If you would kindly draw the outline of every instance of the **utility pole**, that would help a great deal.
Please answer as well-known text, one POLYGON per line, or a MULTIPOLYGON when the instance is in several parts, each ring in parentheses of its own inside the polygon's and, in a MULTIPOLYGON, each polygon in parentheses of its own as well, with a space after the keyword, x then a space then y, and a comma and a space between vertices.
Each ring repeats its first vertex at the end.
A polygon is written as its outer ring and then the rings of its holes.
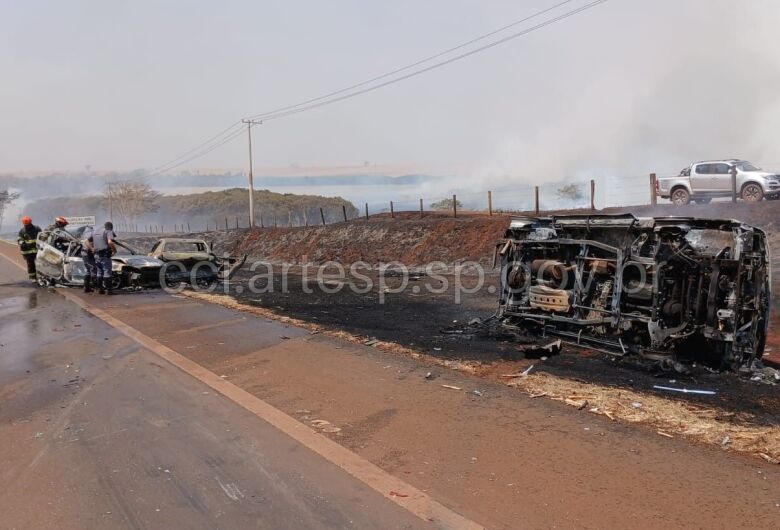
POLYGON ((254 207, 254 195, 253 172, 252 145, 251 132, 251 126, 262 124, 262 121, 258 121, 249 119, 243 119, 242 122, 247 124, 248 140, 249 162, 248 183, 249 181, 249 227, 253 228, 255 224, 254 207))

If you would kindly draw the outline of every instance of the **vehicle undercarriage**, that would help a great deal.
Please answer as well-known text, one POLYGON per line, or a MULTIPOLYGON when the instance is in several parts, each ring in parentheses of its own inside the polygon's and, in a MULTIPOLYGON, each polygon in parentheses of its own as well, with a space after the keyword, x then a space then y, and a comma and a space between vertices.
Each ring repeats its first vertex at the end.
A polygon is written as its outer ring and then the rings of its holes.
POLYGON ((636 218, 631 215, 595 215, 514 219, 506 233, 506 241, 501 243, 501 281, 499 317, 503 326, 543 336, 553 335, 568 343, 585 346, 617 356, 638 355, 666 363, 701 362, 721 370, 749 366, 763 354, 767 333, 771 297, 769 248, 763 231, 736 221, 686 218, 636 218))

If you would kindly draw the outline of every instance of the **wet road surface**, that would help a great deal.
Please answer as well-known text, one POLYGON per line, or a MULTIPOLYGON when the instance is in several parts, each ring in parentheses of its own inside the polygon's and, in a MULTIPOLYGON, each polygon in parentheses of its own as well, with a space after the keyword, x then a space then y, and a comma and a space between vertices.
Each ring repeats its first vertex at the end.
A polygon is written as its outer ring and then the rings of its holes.
POLYGON ((3 528, 403 528, 431 527, 256 417, 170 365, 57 294, 22 282, 25 275, 0 259, 0 440, 0 507, 3 528))

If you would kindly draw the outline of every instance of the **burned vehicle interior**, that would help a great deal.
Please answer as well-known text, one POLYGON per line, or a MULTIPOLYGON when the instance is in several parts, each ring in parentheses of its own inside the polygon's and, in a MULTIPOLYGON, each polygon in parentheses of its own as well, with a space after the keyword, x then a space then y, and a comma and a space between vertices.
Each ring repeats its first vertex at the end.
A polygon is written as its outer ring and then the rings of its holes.
POLYGON ((639 355, 671 368, 675 363, 699 362, 716 369, 737 369, 750 366, 763 355, 769 322, 771 274, 768 243, 763 231, 736 221, 686 218, 639 218, 629 215, 595 215, 513 219, 499 248, 501 260, 501 285, 498 317, 503 327, 536 336, 553 336, 573 344, 620 356, 639 355))
POLYGON ((184 281, 194 281, 199 287, 207 287, 215 282, 228 280, 244 265, 247 256, 217 256, 209 243, 201 239, 177 238, 163 238, 156 242, 148 255, 166 263, 166 281, 173 283, 184 281))

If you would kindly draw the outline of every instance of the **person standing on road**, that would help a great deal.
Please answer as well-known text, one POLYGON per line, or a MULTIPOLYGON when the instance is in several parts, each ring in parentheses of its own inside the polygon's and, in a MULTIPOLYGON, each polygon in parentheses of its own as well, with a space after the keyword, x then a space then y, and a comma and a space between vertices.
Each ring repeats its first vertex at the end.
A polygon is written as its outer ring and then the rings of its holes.
POLYGON ((110 221, 105 223, 103 228, 96 227, 92 233, 87 239, 93 249, 95 257, 96 271, 98 291, 99 294, 113 294, 112 285, 112 262, 111 257, 116 251, 116 247, 114 243, 116 236, 113 230, 113 225, 110 221))
POLYGON ((82 257, 86 270, 86 274, 84 280, 84 293, 90 293, 94 291, 93 287, 98 287, 98 280, 95 255, 93 245, 91 241, 93 231, 92 227, 87 227, 84 231, 82 239, 82 257))
POLYGON ((27 264, 28 278, 34 281, 36 280, 36 268, 35 261, 37 254, 37 248, 36 241, 38 236, 41 231, 40 227, 33 224, 30 217, 26 216, 21 219, 23 225, 18 235, 17 242, 19 245, 21 253, 27 264))

